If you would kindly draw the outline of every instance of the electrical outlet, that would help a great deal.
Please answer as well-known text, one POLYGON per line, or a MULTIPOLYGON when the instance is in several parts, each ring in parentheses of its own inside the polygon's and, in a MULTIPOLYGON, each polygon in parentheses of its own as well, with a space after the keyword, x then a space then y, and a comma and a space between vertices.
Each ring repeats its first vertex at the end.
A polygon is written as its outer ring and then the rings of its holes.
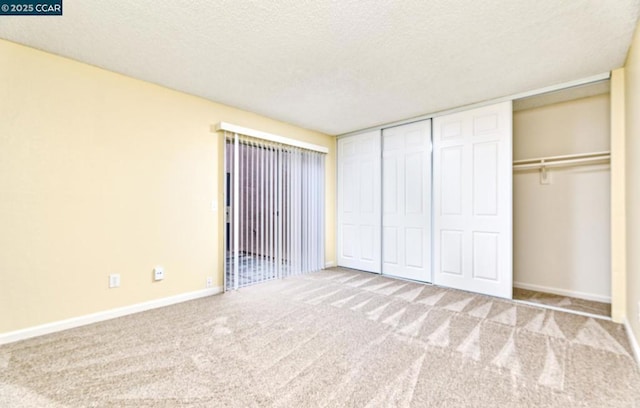
POLYGON ((165 276, 164 273, 164 268, 161 266, 156 266, 154 269, 154 280, 157 281, 163 280, 165 276))
POLYGON ((207 288, 211 288, 213 285, 213 277, 207 277, 206 282, 206 286, 207 288))
POLYGON ((109 276, 109 288, 116 288, 120 287, 120 275, 118 274, 112 274, 110 275, 109 276))

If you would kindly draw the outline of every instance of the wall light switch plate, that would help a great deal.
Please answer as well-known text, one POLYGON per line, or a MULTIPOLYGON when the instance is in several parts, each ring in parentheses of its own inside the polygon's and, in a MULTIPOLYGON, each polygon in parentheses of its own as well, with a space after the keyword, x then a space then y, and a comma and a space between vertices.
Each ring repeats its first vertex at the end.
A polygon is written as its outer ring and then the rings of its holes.
POLYGON ((112 274, 110 275, 109 276, 109 288, 116 288, 120 287, 120 275, 118 274, 112 274))
POLYGON ((154 269, 154 280, 157 281, 163 280, 165 276, 164 273, 164 268, 161 266, 156 266, 154 269))

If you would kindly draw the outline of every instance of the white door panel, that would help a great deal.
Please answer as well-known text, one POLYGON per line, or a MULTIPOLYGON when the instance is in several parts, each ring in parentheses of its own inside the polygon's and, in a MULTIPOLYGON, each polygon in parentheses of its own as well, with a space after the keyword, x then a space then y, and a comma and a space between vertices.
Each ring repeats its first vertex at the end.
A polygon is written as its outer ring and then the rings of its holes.
POLYGON ((434 282, 440 285, 508 298, 512 296, 512 106, 511 101, 440 117, 434 120, 434 282))
POLYGON ((380 162, 380 131, 375 131, 338 140, 338 265, 367 271, 380 273, 381 217, 380 191, 381 187, 380 162))
POLYGON ((383 178, 382 196, 383 210, 383 229, 382 238, 383 246, 382 273, 414 280, 430 282, 431 276, 431 120, 419 122, 383 130, 382 166, 383 178))

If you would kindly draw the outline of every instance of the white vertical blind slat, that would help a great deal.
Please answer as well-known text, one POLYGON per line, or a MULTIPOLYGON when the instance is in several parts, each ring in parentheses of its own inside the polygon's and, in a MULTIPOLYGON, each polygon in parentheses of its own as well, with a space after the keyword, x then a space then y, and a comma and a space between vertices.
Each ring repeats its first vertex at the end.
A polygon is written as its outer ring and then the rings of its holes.
POLYGON ((257 270, 259 266, 257 252, 257 215, 258 211, 257 200, 257 156, 259 150, 257 144, 252 145, 252 176, 251 197, 252 203, 251 226, 252 224, 251 233, 251 237, 252 241, 251 244, 252 258, 253 270, 257 270))
POLYGON ((234 173, 233 177, 234 183, 234 191, 232 204, 237 207, 233 212, 234 220, 233 224, 234 246, 234 260, 233 285, 233 289, 238 289, 239 261, 240 231, 239 233, 240 221, 241 205, 239 197, 240 195, 240 180, 239 173, 240 175, 239 150, 240 152, 238 135, 234 134, 234 173))
MULTIPOLYGON (((283 220, 282 213, 282 192, 283 188, 282 179, 282 155, 280 154, 278 155, 278 159, 280 163, 276 166, 276 175, 277 185, 276 198, 277 230, 277 240, 276 257, 277 277, 281 279, 282 273, 282 224, 283 220)), ((280 149, 280 153, 283 152, 280 149)))
POLYGON ((272 227, 273 223, 272 204, 273 182, 271 174, 272 160, 272 148, 268 146, 265 147, 266 153, 265 175, 266 185, 266 209, 265 207, 267 224, 266 231, 267 236, 266 243, 267 262, 264 266, 265 271, 264 278, 266 280, 270 279, 272 271, 272 243, 273 231, 272 227))
MULTIPOLYGON (((313 214, 318 214, 318 185, 317 162, 317 156, 312 154, 313 162, 313 196, 314 194, 313 203, 313 214)), ((313 221, 313 243, 312 247, 317 248, 319 243, 318 236, 318 217, 315 217, 313 221)), ((318 251, 313 251, 313 269, 314 271, 318 270, 318 251)))
POLYGON ((252 219, 253 211, 252 188, 252 180, 253 166, 252 155, 254 150, 251 142, 246 147, 246 178, 245 182, 246 196, 245 194, 247 207, 246 210, 245 226, 246 236, 245 257, 245 261, 249 268, 254 268, 252 252, 252 219))
POLYGON ((313 220, 311 216, 312 212, 313 204, 312 199, 313 185, 312 174, 311 170, 312 170, 311 154, 307 152, 307 164, 306 168, 307 182, 308 187, 307 190, 307 195, 308 199, 307 204, 307 233, 305 234, 307 239, 307 265, 306 272, 312 271, 312 265, 313 253, 312 249, 313 231, 313 220))
POLYGON ((292 189, 293 185, 292 180, 292 163, 293 153, 289 152, 288 156, 287 167, 287 179, 288 183, 287 192, 287 256, 287 276, 290 276, 293 270, 292 267, 292 202, 292 189))
POLYGON ((259 152, 260 156, 259 164, 260 180, 260 244, 260 252, 261 266, 260 270, 258 274, 260 281, 264 280, 264 262, 266 258, 265 255, 265 185, 265 176, 264 172, 265 156, 265 150, 264 146, 260 146, 259 152))
POLYGON ((325 214, 326 203, 325 194, 325 175, 324 171, 325 165, 325 159, 324 155, 319 155, 319 168, 318 170, 320 182, 319 186, 320 192, 320 198, 321 206, 319 211, 320 215, 319 219, 320 225, 320 246, 319 250, 320 258, 320 263, 319 268, 324 270, 325 264, 325 251, 326 247, 325 242, 325 221, 326 223, 325 214))
POLYGON ((295 266, 298 271, 302 271, 301 256, 301 246, 302 242, 301 221, 302 214, 301 213, 302 208, 301 203, 302 196, 301 183, 301 164, 300 160, 301 156, 301 151, 297 151, 295 159, 295 167, 294 171, 295 175, 295 191, 296 193, 294 203, 294 214, 295 218, 294 223, 295 227, 294 236, 296 237, 294 250, 295 252, 296 262, 295 266))
MULTIPOLYGON (((315 215, 316 199, 316 189, 315 168, 315 155, 309 154, 310 170, 309 174, 310 182, 310 197, 311 195, 310 204, 310 213, 315 215)), ((310 227, 310 248, 314 248, 316 243, 316 219, 312 219, 310 227)), ((315 270, 316 258, 316 251, 310 251, 310 266, 309 270, 311 271, 315 270)))
MULTIPOLYGON (((244 227, 246 223, 246 203, 245 199, 246 195, 246 149, 246 145, 241 143, 240 148, 240 183, 241 195, 238 201, 241 209, 239 230, 241 235, 240 259, 240 267, 245 267, 246 236, 246 231, 244 227)), ((240 285, 240 274, 237 279, 236 287, 240 285)))

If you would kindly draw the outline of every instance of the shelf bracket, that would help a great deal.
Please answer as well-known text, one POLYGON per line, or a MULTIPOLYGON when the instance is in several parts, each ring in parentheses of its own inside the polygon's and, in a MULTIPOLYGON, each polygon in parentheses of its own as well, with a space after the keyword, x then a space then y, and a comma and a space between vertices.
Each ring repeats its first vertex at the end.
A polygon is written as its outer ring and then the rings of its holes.
POLYGON ((543 159, 541 160, 540 175, 540 184, 543 185, 547 185, 551 184, 550 175, 545 164, 545 160, 543 159))

